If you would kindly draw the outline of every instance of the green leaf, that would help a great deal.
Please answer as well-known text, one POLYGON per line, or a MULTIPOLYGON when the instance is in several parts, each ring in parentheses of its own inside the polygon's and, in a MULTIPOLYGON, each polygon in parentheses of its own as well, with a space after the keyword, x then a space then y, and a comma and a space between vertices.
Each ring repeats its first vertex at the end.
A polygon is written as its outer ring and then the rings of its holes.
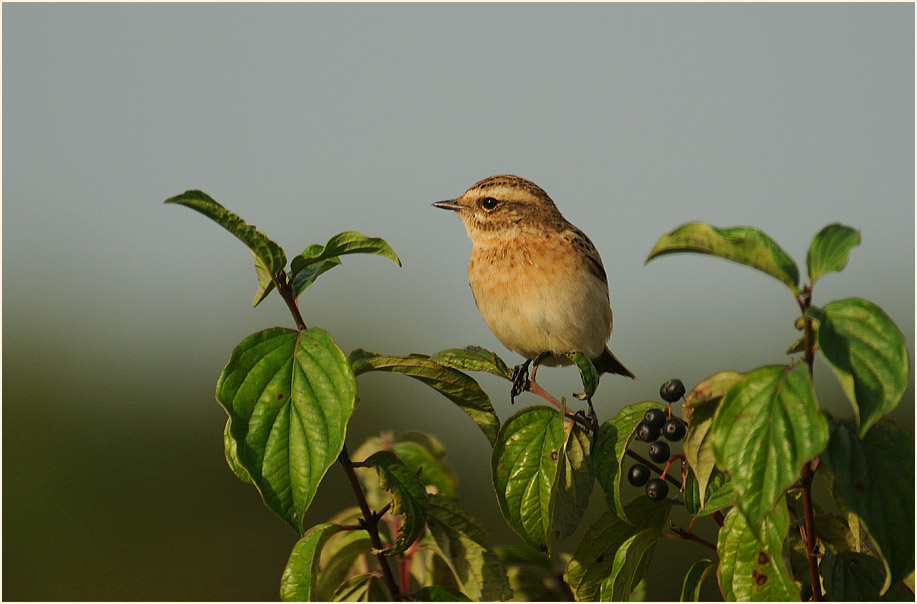
POLYGON ((857 297, 827 303, 822 310, 811 306, 807 314, 821 322, 817 333, 818 345, 824 357, 835 373, 854 409, 859 426, 859 434, 862 438, 873 424, 896 407, 902 398, 908 382, 909 359, 903 335, 882 309, 868 301, 857 297))
POLYGON ((634 438, 638 426, 649 409, 667 409, 664 405, 653 402, 643 402, 623 408, 613 419, 607 421, 600 427, 592 454, 592 465, 597 480, 606 494, 608 508, 615 511, 620 518, 626 521, 627 517, 621 497, 621 487, 624 474, 624 460, 627 448, 634 438))
MULTIPOLYGON (((372 545, 368 534, 364 531, 342 531, 329 538, 322 549, 319 573, 315 589, 315 596, 314 601, 330 601, 337 589, 355 569, 366 568, 367 560, 371 553, 372 545)), ((358 523, 359 511, 350 520, 350 524, 358 523)))
POLYGON ((495 548, 496 553, 505 566, 507 575, 512 592, 511 601, 524 602, 563 601, 568 599, 566 588, 566 584, 558 580, 551 558, 545 554, 527 546, 503 546, 495 548))
POLYGON ((463 592, 474 601, 497 601, 505 599, 511 594, 505 571, 499 558, 490 546, 490 537, 479 521, 470 515, 454 501, 442 496, 431 496, 429 528, 436 544, 435 553, 446 564, 453 579, 463 592))
POLYGON ((564 426, 566 437, 563 447, 562 462, 558 468, 553 520, 553 537, 558 540, 563 539, 572 534, 578 526, 588 505, 595 481, 590 458, 590 437, 576 422, 565 422, 564 426))
POLYGON ((731 478, 728 474, 722 472, 716 471, 708 484, 706 496, 700 515, 708 515, 728 507, 734 505, 736 497, 731 478))
POLYGON ((689 467, 686 473, 683 484, 682 493, 686 511, 693 516, 698 514, 703 506, 703 500, 700 494, 698 482, 693 470, 689 467))
POLYGON ((390 601, 392 597, 389 593, 381 579, 376 574, 362 574, 350 577, 336 590, 331 601, 345 602, 390 601))
POLYGON ((855 552, 845 552, 837 554, 827 551, 819 566, 819 571, 822 576, 825 590, 830 598, 835 601, 878 601, 884 583, 885 570, 881 561, 868 555, 855 552))
POLYGON ((650 561, 657 542, 661 537, 660 530, 653 528, 641 531, 630 537, 620 546, 615 554, 610 573, 602 582, 600 590, 600 600, 606 602, 627 600, 636 586, 642 578, 650 561))
POLYGON ((230 416, 230 438, 235 442, 237 462, 246 470, 268 506, 283 518, 301 534, 303 515, 308 508, 323 477, 342 450, 348 422, 353 410, 356 390, 355 379, 343 354, 326 331, 316 328, 301 331, 273 328, 248 336, 233 352, 217 383, 216 398, 230 416))
MULTIPOLYGON (((708 482, 715 467, 715 457, 709 433, 720 399, 745 375, 734 371, 724 371, 713 375, 700 382, 685 398, 684 409, 690 420, 683 443, 683 451, 690 466, 694 471, 697 481, 699 494, 706 494, 708 482)), ((706 497, 701 496, 701 502, 706 497)))
POLYGON ((626 515, 632 522, 622 520, 612 511, 605 512, 587 531, 564 572, 564 579, 569 585, 577 601, 594 601, 599 597, 601 583, 610 573, 618 550, 628 539, 645 529, 654 529, 659 532, 665 524, 673 505, 672 499, 667 499, 660 502, 651 502, 642 497, 626 505, 626 515))
POLYGON ((274 288, 274 277, 270 270, 265 264, 263 260, 250 250, 254 260, 254 265, 259 285, 253 300, 253 307, 256 307, 274 288))
POLYGON ((821 456, 821 461, 834 476, 845 504, 862 519, 888 565, 890 572, 883 587, 883 591, 892 583, 898 582, 914 569, 915 559, 914 555, 915 503, 913 478, 915 453, 913 436, 884 423, 875 425, 862 441, 858 439, 855 427, 849 422, 832 421, 829 444, 821 456))
POLYGON ((573 395, 580 400, 591 399, 594 395, 598 385, 599 377, 594 365, 582 352, 575 352, 564 355, 572 360, 580 372, 585 392, 573 395))
POLYGON ((567 432, 564 426, 564 418, 556 409, 540 406, 522 409, 508 419, 499 431, 492 455, 492 470, 493 482, 501 510, 509 525, 531 546, 542 551, 550 552, 551 532, 555 501, 558 467, 562 462, 567 432))
POLYGON ((780 495, 796 481, 803 465, 821 452, 828 442, 828 424, 817 405, 811 381, 805 365, 800 364, 789 370, 782 366, 766 366, 753 371, 736 383, 722 399, 709 432, 718 465, 730 473, 737 496, 737 505, 742 509, 753 531, 770 512, 780 495))
POLYGON ((316 593, 320 555, 323 546, 330 536, 341 530, 340 526, 328 523, 323 523, 310 528, 299 540, 294 547, 282 575, 280 594, 282 601, 310 601, 317 600, 316 593))
POLYGON ((429 503, 424 484, 396 455, 388 451, 379 451, 365 460, 364 465, 377 468, 381 486, 392 493, 392 514, 404 516, 394 545, 379 552, 389 556, 399 554, 407 550, 423 533, 429 513, 429 503))
POLYGON ((445 587, 433 585, 425 587, 419 590, 412 595, 413 601, 450 602, 472 602, 464 593, 445 587))
POLYGON ((511 378, 511 371, 500 357, 488 350, 477 346, 469 346, 465 348, 454 348, 441 351, 432 355, 429 359, 445 366, 464 371, 484 371, 507 379, 511 378))
POLYGON ((733 508, 726 517, 718 536, 717 551, 720 561, 717 574, 724 601, 799 601, 800 593, 782 559, 783 542, 789 527, 789 515, 784 504, 773 508, 758 527, 750 527, 746 518, 738 508, 733 508))
POLYGON ((680 601, 685 602, 696 602, 700 601, 700 589, 705 579, 711 574, 716 571, 717 565, 712 561, 705 558, 694 563, 687 572, 684 578, 681 592, 680 601))
POLYGON ((682 252, 709 254, 742 264, 756 269, 772 276, 785 284, 795 293, 797 290, 799 279, 798 269, 794 261, 767 235, 754 227, 744 227, 718 228, 702 222, 693 222, 681 226, 661 237, 647 258, 646 262, 663 255, 682 252))
POLYGON ((340 264, 339 256, 347 254, 376 254, 390 259, 400 267, 401 261, 386 241, 380 238, 368 237, 360 233, 352 231, 346 231, 333 236, 324 246, 313 244, 308 247, 291 261, 291 277, 294 283, 294 291, 297 296, 306 288, 321 274, 340 264), (305 272, 304 276, 300 277, 300 272, 305 272))
POLYGON ((242 465, 238 457, 237 446, 231 435, 231 418, 225 423, 223 438, 225 459, 230 468, 237 477, 243 482, 249 484, 254 484, 248 472, 242 465))
POLYGON ((433 488, 435 492, 454 499, 457 498, 457 484, 454 472, 443 460, 445 454, 438 442, 426 435, 413 433, 400 436, 397 442, 393 445, 392 450, 413 473, 417 474, 428 489, 433 488), (428 444, 415 441, 409 439, 416 437, 425 437, 440 448, 435 453, 428 444))
POLYGON ((843 270, 847 264, 850 250, 861 242, 860 232, 850 227, 836 223, 823 228, 814 238, 808 251, 806 261, 809 277, 812 284, 826 273, 843 270))
POLYGON ((286 267, 286 257, 282 248, 253 226, 246 223, 239 217, 214 200, 204 192, 196 190, 191 190, 168 199, 163 203, 172 204, 178 204, 195 210, 211 219, 242 241, 251 251, 255 259, 255 266, 259 279, 259 291, 255 299, 255 306, 271 290, 264 285, 261 272, 265 271, 271 276, 276 275, 286 267))
POLYGON ((385 371, 405 374, 430 386, 451 400, 477 424, 493 445, 499 428, 499 420, 489 398, 474 379, 458 370, 444 366, 423 355, 414 355, 405 357, 380 355, 357 349, 350 354, 349 361, 356 376, 369 371, 385 371))

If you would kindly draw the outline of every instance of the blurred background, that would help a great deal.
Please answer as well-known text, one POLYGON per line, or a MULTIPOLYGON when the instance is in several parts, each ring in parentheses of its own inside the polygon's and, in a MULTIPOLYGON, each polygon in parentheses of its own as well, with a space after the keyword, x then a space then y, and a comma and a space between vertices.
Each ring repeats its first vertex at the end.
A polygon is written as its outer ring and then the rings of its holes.
MULTIPOLYGON (((345 353, 358 347, 389 354, 426 353, 472 343, 492 348, 513 365, 521 360, 500 346, 477 313, 464 273, 470 246, 458 217, 429 207, 431 202, 457 196, 478 179, 507 171, 535 180, 598 246, 609 277, 616 326, 610 346, 639 380, 606 376, 595 399, 600 420, 640 400, 657 400, 661 382, 678 376, 690 387, 713 372, 785 362, 798 310, 788 290, 769 276, 702 256, 671 256, 643 265, 657 238, 686 221, 758 226, 803 266, 812 235, 835 220, 862 229, 862 240, 843 273, 826 276, 815 288, 815 304, 856 295, 875 301, 897 322, 914 352, 914 6, 910 4, 341 5, 7 4, 3 8, 3 598, 15 600, 277 600, 279 579, 296 535, 226 468, 221 444, 225 415, 214 399, 215 381, 235 345, 254 330, 293 323, 276 294, 252 310, 256 279, 244 245, 199 214, 160 202, 187 189, 200 188, 283 245, 289 257, 346 229, 386 238, 403 260, 403 269, 377 256, 348 257, 300 299, 306 323, 329 330, 345 353)), ((492 529, 495 543, 520 543, 500 518, 489 477, 489 447, 481 431, 445 398, 404 376, 375 374, 359 378, 361 400, 348 435, 351 450, 381 430, 422 430, 441 438, 459 475, 461 502, 492 529)), ((652 599, 677 599, 683 571, 706 550, 689 542, 658 547, 646 595, 652 599)), ((306 521, 321 522, 351 498, 340 471, 331 468, 306 521)), ((852 414, 827 365, 815 367, 819 404, 838 415, 852 414)), ((569 369, 543 369, 538 380, 558 396, 578 390, 578 373, 569 369)), ((481 382, 504 421, 512 412, 507 383, 483 375, 481 382)), ((893 418, 914 431, 914 378, 893 418)), ((598 492, 579 532, 558 548, 570 552, 603 506, 598 492)), ((525 394, 515 408, 539 402, 525 394)))

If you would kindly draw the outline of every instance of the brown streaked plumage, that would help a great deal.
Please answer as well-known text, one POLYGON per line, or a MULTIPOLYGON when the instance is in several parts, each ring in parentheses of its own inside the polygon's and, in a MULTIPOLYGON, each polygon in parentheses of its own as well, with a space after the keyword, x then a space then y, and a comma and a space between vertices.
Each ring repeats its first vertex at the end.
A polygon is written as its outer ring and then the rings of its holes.
POLYGON ((477 182, 457 199, 434 203, 436 207, 455 211, 462 220, 473 245, 468 267, 468 278, 475 301, 486 324, 503 345, 531 361, 547 353, 540 363, 548 365, 563 365, 571 363, 562 353, 581 352, 592 359, 598 371, 634 377, 614 356, 606 346, 612 330, 612 316, 606 275, 599 253, 586 235, 564 218, 547 193, 531 181, 512 175, 495 175, 477 182))

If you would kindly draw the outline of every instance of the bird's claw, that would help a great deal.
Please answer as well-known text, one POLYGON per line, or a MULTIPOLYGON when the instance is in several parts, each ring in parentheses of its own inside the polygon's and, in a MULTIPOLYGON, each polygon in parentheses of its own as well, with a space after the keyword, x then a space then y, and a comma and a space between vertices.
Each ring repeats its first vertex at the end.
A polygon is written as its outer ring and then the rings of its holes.
POLYGON ((531 383, 528 374, 528 367, 531 361, 527 359, 525 362, 514 367, 510 378, 512 382, 511 397, 511 404, 514 403, 514 399, 523 392, 529 390, 531 383))

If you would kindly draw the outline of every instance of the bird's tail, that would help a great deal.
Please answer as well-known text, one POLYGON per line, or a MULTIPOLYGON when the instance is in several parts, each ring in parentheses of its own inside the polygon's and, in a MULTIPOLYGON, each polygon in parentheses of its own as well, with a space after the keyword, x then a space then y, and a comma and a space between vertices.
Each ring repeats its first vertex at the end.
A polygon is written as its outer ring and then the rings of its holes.
POLYGON ((597 371, 599 374, 608 373, 618 374, 635 379, 634 374, 627 369, 611 352, 606 346, 601 356, 593 361, 597 371))

